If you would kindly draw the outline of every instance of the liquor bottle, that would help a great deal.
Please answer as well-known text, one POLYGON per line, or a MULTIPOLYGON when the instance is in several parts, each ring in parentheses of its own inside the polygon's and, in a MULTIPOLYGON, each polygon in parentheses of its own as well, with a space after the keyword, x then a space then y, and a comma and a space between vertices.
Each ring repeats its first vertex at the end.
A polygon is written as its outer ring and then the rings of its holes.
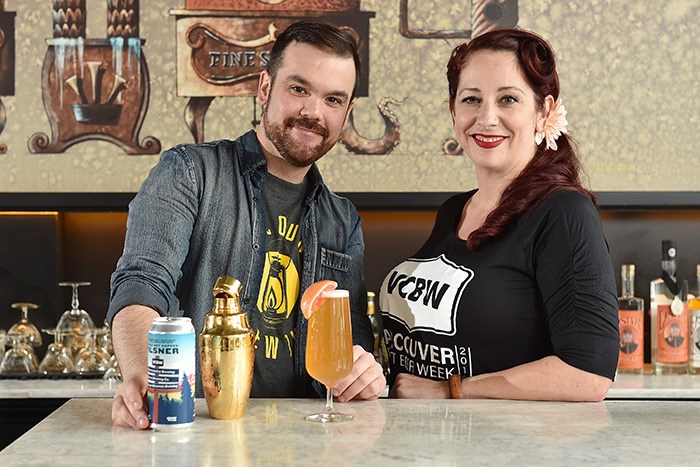
POLYGON ((666 239, 662 243, 662 276, 650 282, 651 357, 654 374, 681 374, 686 373, 688 360, 688 319, 687 304, 684 299, 683 282, 676 277, 676 253, 675 242, 666 239))
POLYGON ((621 268, 621 295, 618 299, 619 307, 620 351, 617 371, 620 373, 643 374, 644 356, 644 300, 634 296, 635 264, 623 264, 621 268))
POLYGON ((389 367, 388 362, 388 354, 382 334, 382 330, 376 314, 375 297, 374 292, 368 291, 367 294, 367 312, 371 325, 372 330, 374 337, 374 356, 376 361, 381 365, 385 375, 388 375, 388 371, 389 367))
POLYGON ((700 374, 700 263, 696 267, 696 273, 697 287, 695 297, 688 300, 689 328, 689 351, 688 372, 691 374, 700 374))

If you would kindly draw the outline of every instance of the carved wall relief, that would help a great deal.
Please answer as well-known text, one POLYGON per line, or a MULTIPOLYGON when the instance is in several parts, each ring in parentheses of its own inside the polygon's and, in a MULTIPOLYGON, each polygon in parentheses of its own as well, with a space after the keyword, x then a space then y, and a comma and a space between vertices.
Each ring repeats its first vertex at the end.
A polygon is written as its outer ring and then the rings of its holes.
POLYGON ((72 145, 89 140, 102 140, 115 144, 128 154, 158 154, 162 145, 156 137, 148 136, 139 143, 139 133, 148 107, 150 88, 148 69, 143 50, 144 40, 139 38, 139 0, 107 0, 107 39, 85 39, 86 2, 79 0, 53 1, 53 39, 47 39, 48 46, 42 69, 42 95, 52 132, 51 139, 44 133, 33 133, 28 143, 29 150, 35 153, 54 153, 63 152, 72 145))
MULTIPOLYGON (((227 96, 240 97, 244 96, 255 97, 260 72, 267 66, 268 57, 277 33, 296 21, 312 18, 332 23, 351 32, 358 40, 362 70, 357 97, 367 97, 369 86, 369 22, 375 12, 360 11, 360 0, 185 0, 185 10, 170 10, 176 19, 177 39, 177 96, 189 97, 184 116, 187 125, 196 142, 204 141, 204 124, 206 113, 214 97, 227 96)), ((398 104, 395 100, 384 97, 378 107, 386 127, 383 136, 376 140, 364 138, 356 131, 351 113, 348 127, 340 139, 350 151, 360 154, 387 154, 398 144, 400 139, 398 119, 388 110, 388 104, 398 104)), ((254 106, 253 125, 257 123, 254 106)))
MULTIPOLYGON (((13 96, 15 92, 15 18, 16 12, 11 12, 5 11, 4 0, 0 0, 0 133, 1 135, 6 123, 6 111, 1 96, 13 96)), ((0 141, 0 154, 5 154, 7 150, 7 146, 0 141)))
MULTIPOLYGON (((415 39, 449 39, 453 38, 470 39, 491 30, 499 28, 511 28, 517 26, 518 18, 517 0, 471 0, 470 29, 438 30, 413 29, 408 25, 409 9, 408 0, 400 0, 399 31, 405 37, 415 39)), ((444 138, 441 152, 451 155, 461 155, 463 151, 456 139, 452 137, 444 138)))
POLYGON ((409 9, 408 0, 400 0, 399 31, 405 37, 417 39, 434 39, 439 38, 443 39, 454 38, 470 39, 490 30, 498 28, 510 28, 517 26, 518 18, 517 0, 471 0, 471 17, 469 29, 439 30, 413 29, 408 25, 409 9))

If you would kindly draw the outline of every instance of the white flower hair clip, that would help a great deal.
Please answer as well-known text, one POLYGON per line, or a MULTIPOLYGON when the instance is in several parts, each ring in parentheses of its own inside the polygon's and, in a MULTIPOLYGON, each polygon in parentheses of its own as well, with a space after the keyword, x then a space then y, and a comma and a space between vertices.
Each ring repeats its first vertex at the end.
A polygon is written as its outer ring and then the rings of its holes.
POLYGON ((543 131, 535 133, 535 142, 537 146, 544 140, 546 140, 546 148, 554 150, 558 149, 556 142, 560 135, 567 132, 566 127, 568 124, 566 117, 567 112, 561 102, 561 97, 559 97, 550 110, 550 111, 544 122, 544 127, 543 131))

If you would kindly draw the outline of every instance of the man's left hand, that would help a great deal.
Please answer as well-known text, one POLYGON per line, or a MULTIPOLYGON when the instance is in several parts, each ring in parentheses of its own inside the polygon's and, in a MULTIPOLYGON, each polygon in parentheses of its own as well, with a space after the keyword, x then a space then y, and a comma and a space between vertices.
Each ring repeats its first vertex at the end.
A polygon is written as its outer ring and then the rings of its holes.
POLYGON ((365 350, 359 345, 353 345, 353 368, 350 374, 336 383, 333 388, 333 394, 339 402, 345 402, 353 399, 364 400, 375 400, 381 395, 385 388, 386 382, 381 365, 375 360, 373 355, 365 350))

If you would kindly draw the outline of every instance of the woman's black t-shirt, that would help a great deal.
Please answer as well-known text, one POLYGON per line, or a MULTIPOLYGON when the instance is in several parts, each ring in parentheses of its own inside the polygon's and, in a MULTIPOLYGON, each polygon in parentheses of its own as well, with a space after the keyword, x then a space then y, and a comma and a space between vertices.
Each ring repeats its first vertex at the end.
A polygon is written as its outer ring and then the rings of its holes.
POLYGON ((489 242, 478 251, 473 251, 454 233, 465 204, 475 191, 453 196, 440 208, 432 233, 421 249, 413 256, 393 269, 385 279, 381 288, 380 301, 392 377, 403 372, 442 381, 455 372, 465 377, 507 369, 552 355, 579 369, 610 378, 614 378, 619 351, 617 296, 613 269, 598 212, 589 199, 577 191, 562 191, 551 195, 517 221, 514 227, 497 239, 489 242))

